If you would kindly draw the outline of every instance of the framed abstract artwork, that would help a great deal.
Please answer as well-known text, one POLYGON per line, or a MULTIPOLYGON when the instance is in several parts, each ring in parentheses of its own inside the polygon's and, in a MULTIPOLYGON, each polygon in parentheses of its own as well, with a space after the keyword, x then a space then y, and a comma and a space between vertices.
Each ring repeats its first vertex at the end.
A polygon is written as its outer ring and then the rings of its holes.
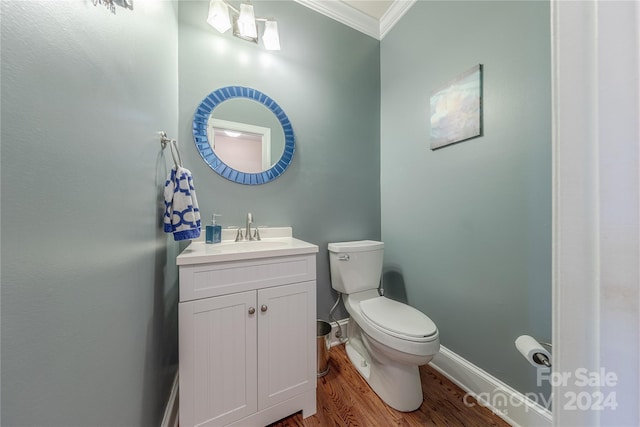
POLYGON ((482 83, 483 65, 479 64, 468 70, 434 91, 430 98, 430 146, 432 150, 481 136, 483 132, 482 115, 482 83))

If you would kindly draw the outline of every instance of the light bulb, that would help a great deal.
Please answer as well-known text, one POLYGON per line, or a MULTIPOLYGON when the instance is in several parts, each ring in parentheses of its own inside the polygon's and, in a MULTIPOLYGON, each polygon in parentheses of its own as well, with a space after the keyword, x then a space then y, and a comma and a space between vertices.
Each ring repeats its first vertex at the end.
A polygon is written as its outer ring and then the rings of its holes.
POLYGON ((255 20, 255 16, 253 6, 249 4, 240 4, 240 14, 237 22, 239 31, 241 36, 254 39, 257 38, 257 28, 255 20))
POLYGON ((231 27, 231 23, 229 17, 229 13, 227 4, 222 0, 211 0, 209 7, 209 12, 207 20, 207 23, 217 30, 221 33, 225 32, 231 27))
POLYGON ((275 21, 269 20, 265 22, 265 30, 263 36, 263 41, 264 45, 267 50, 280 50, 279 36, 278 31, 277 22, 275 21))
POLYGON ((228 130, 224 130, 224 133, 228 136, 234 138, 236 138, 242 135, 242 133, 240 132, 228 130))

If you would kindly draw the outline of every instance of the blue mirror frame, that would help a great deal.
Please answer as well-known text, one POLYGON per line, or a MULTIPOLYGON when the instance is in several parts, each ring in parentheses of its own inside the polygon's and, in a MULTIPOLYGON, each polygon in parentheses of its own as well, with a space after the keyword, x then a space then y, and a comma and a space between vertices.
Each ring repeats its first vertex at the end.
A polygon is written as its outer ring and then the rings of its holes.
POLYGON ((295 140, 293 130, 288 117, 282 109, 273 99, 256 89, 239 86, 227 86, 216 90, 211 93, 199 104, 194 115, 193 124, 193 132, 194 142, 203 160, 219 175, 233 182, 249 185, 258 185, 272 181, 283 174, 292 161, 295 149, 295 140), (285 138, 284 150, 280 159, 268 170, 257 173, 241 172, 224 163, 215 153, 209 143, 207 131, 208 121, 213 111, 220 103, 233 98, 247 98, 258 102, 262 104, 275 114, 283 129, 285 138))

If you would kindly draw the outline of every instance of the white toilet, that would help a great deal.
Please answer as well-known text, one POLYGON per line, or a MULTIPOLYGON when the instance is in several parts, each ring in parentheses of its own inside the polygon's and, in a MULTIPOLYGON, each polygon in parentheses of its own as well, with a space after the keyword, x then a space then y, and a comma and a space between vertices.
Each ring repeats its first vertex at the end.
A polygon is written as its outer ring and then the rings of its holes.
POLYGON ((348 340, 346 350, 350 360, 380 398, 393 408, 400 411, 409 412, 418 409, 422 403, 423 397, 418 366, 427 364, 439 350, 439 334, 436 325, 423 313, 412 307, 379 295, 378 290, 382 269, 384 243, 373 241, 355 241, 328 244, 332 287, 342 294, 344 304, 350 316, 348 327, 348 340))

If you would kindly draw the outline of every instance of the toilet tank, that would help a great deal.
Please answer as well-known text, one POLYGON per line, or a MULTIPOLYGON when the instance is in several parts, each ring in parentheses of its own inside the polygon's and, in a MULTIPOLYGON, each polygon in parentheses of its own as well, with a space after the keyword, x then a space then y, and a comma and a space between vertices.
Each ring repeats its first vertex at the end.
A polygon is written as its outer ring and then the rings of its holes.
POLYGON ((382 270, 384 242, 367 240, 357 241, 334 243, 328 243, 332 288, 341 293, 349 294, 372 289, 376 289, 379 287, 382 270))

